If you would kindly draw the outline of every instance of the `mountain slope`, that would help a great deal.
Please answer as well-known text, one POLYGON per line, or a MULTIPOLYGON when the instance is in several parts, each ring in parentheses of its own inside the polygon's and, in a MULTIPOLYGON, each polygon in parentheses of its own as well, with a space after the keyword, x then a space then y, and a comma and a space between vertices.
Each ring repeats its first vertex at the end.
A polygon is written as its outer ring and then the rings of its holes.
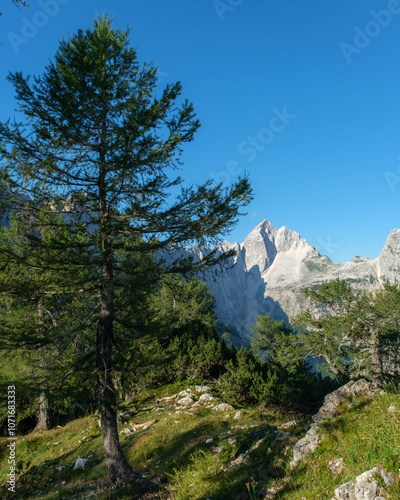
MULTIPOLYGON (((268 313, 276 319, 283 319, 287 322, 305 306, 305 300, 301 293, 301 289, 317 286, 325 281, 337 278, 345 279, 358 287, 372 290, 380 286, 385 278, 391 280, 400 279, 400 229, 395 229, 391 232, 379 257, 375 259, 364 257, 356 257, 349 262, 334 263, 326 256, 321 256, 316 248, 311 245, 296 232, 285 227, 273 228, 270 222, 266 220, 254 228, 242 244, 223 242, 219 247, 221 251, 234 248, 238 254, 228 263, 232 266, 221 275, 208 275, 205 279, 216 300, 216 310, 219 320, 226 325, 231 325, 233 329, 232 337, 235 343, 246 345, 250 334, 250 327, 257 315, 268 313)), ((200 249, 191 249, 192 253, 200 249)))

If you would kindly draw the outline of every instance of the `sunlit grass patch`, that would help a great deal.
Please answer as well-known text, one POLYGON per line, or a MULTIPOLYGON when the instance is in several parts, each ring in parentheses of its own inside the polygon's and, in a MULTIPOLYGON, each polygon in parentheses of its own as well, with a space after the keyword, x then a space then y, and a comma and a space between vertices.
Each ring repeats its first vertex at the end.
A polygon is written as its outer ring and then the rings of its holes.
MULTIPOLYGON (((344 483, 354 480, 359 475, 375 467, 380 466, 393 473, 396 478, 400 467, 400 399, 398 394, 389 394, 368 400, 360 398, 354 401, 353 405, 344 404, 340 415, 322 424, 322 430, 326 437, 314 453, 297 466, 294 472, 289 475, 290 479, 280 493, 279 498, 283 500, 299 500, 304 497, 308 499, 332 499, 334 489, 344 483), (329 463, 343 457, 343 471, 339 474, 332 474, 329 463), (387 411, 392 407, 395 411, 387 411)), ((400 498, 400 484, 393 489, 387 489, 393 499, 400 498)))

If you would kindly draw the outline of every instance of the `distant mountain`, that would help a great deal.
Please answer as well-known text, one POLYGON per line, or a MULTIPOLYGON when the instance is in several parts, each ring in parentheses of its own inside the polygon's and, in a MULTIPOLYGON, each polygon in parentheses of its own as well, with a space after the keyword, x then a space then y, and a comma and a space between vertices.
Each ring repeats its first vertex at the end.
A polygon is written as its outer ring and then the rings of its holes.
MULTIPOLYGON (((228 268, 221 273, 209 272, 204 277, 216 300, 216 312, 219 320, 224 324, 232 327, 232 340, 237 345, 247 345, 251 327, 257 315, 268 313, 275 319, 283 319, 288 323, 306 304, 306 300, 300 292, 302 288, 314 287, 326 281, 339 277, 348 281, 361 288, 372 290, 380 286, 385 278, 391 281, 400 280, 400 229, 394 229, 390 234, 378 258, 356 257, 349 262, 334 263, 325 255, 321 256, 318 250, 311 245, 296 232, 285 227, 273 228, 269 221, 263 220, 246 238, 242 244, 225 242, 216 247, 217 253, 235 248, 236 256, 230 259, 228 268)), ((192 255, 196 258, 209 252, 209 248, 192 247, 185 250, 179 250, 163 255, 167 263, 181 256, 192 255)), ((0 214, 0 225, 9 226, 9 216, 0 214)))
MULTIPOLYGON (((237 344, 247 345, 250 332, 249 328, 257 315, 269 313, 276 319, 283 319, 287 322, 303 308, 307 302, 300 292, 301 288, 317 286, 325 281, 339 277, 348 281, 358 287, 371 290, 380 286, 385 277, 392 281, 396 278, 400 281, 400 229, 395 229, 391 232, 379 257, 375 259, 356 257, 349 262, 334 263, 326 256, 321 256, 316 248, 311 245, 296 232, 285 227, 273 228, 270 222, 265 220, 250 233, 242 244, 224 242, 218 247, 221 251, 234 248, 238 254, 229 263, 233 266, 220 275, 209 275, 205 279, 216 299, 216 310, 219 320, 233 329, 232 340, 237 344)), ((194 254, 200 249, 190 249, 194 254)))

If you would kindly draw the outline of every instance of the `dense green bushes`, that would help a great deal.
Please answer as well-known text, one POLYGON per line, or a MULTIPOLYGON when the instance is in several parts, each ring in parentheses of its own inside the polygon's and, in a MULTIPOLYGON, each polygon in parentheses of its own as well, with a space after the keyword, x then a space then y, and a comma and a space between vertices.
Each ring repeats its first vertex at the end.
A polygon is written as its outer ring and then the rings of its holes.
POLYGON ((265 369, 250 351, 242 347, 236 351, 234 357, 226 362, 225 367, 226 372, 219 377, 216 384, 216 389, 221 398, 228 403, 242 405, 267 403, 275 400, 278 378, 277 374, 265 369))

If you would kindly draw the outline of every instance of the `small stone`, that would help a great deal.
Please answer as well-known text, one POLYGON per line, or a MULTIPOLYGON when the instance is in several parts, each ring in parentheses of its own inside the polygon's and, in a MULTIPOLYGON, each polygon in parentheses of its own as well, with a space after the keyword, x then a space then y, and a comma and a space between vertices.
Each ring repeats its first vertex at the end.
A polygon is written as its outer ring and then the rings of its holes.
POLYGON ((179 405, 184 406, 189 406, 193 404, 194 404, 194 400, 192 398, 188 397, 184 397, 184 398, 179 400, 178 403, 179 405))
POLYGON ((220 453, 223 449, 223 447, 221 446, 217 446, 219 447, 216 447, 212 450, 216 453, 220 453))
POLYGON ((333 475, 341 474, 343 472, 344 466, 344 460, 343 458, 339 458, 339 459, 332 461, 329 462, 328 466, 330 470, 333 475))
POLYGON ((120 434, 124 434, 129 435, 134 433, 128 428, 125 428, 121 430, 120 433, 120 434))
POLYGON ((224 403, 218 405, 213 408, 216 411, 229 411, 234 409, 231 405, 224 403))
POLYGON ((60 484, 65 485, 66 483, 66 481, 62 481, 62 483, 60 484))
POLYGON ((394 405, 390 405, 387 410, 389 413, 394 413, 396 409, 396 407, 394 405))
POLYGON ((247 452, 242 454, 241 454, 234 460, 228 463, 228 464, 225 470, 233 468, 243 464, 246 464, 247 462, 247 452))
POLYGON ((85 459, 78 457, 75 462, 74 469, 84 468, 86 463, 88 462, 88 459, 85 459))
POLYGON ((215 397, 210 394, 206 393, 205 393, 200 396, 199 401, 203 402, 204 401, 212 401, 216 399, 215 397))
POLYGON ((286 437, 288 437, 292 435, 288 432, 280 431, 279 432, 276 438, 274 439, 277 440, 282 440, 286 437))
POLYGON ((187 390, 185 390, 178 393, 178 398, 185 398, 190 396, 189 392, 193 392, 189 389, 187 390))
POLYGON ((279 426, 279 429, 283 429, 285 430, 294 427, 298 427, 297 421, 293 420, 292 421, 285 423, 279 426))
POLYGON ((209 438, 205 440, 205 443, 208 444, 212 442, 213 442, 213 438, 209 438))
POLYGON ((210 390, 210 387, 206 385, 203 385, 199 386, 195 386, 194 388, 196 392, 198 392, 202 393, 206 392, 210 390))
POLYGON ((241 413, 241 411, 238 411, 234 416, 233 418, 236 420, 240 419, 241 413))
POLYGON ((258 441, 251 447, 251 451, 253 451, 259 448, 264 441, 265 441, 266 437, 263 438, 258 441))

